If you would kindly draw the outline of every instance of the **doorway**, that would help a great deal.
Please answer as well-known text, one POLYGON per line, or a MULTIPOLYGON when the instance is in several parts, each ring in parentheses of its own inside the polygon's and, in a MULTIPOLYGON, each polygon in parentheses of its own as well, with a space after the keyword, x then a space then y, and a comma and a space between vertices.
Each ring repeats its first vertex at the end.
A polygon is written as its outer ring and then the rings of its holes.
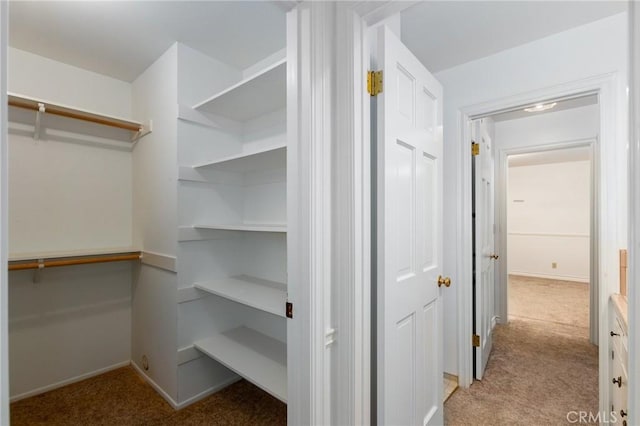
MULTIPOLYGON (((598 261, 595 238, 598 222, 594 212, 598 211, 596 173, 599 126, 599 108, 597 95, 542 101, 539 106, 526 104, 507 112, 492 113, 470 120, 468 128, 472 144, 471 181, 473 248, 472 314, 474 339, 473 377, 483 381, 461 393, 450 405, 449 412, 465 412, 473 403, 475 392, 494 393, 485 391, 495 386, 496 404, 512 407, 526 407, 533 400, 543 400, 554 391, 544 388, 564 376, 562 395, 556 395, 553 404, 541 403, 539 412, 530 414, 537 419, 556 418, 574 402, 588 410, 598 410, 599 386, 598 348, 590 342, 589 305, 599 306, 596 267, 598 261), (549 269, 564 271, 562 283, 568 283, 564 291, 577 284, 584 305, 582 334, 561 320, 547 323, 548 318, 520 314, 516 321, 511 316, 513 304, 502 308, 501 301, 509 301, 510 289, 509 271, 523 273, 522 280, 533 279, 535 270, 525 268, 514 261, 517 255, 546 264, 545 255, 558 258, 549 262, 549 269), (565 239, 580 239, 583 244, 580 259, 556 257, 548 247, 539 248, 529 240, 522 242, 513 238, 550 238, 553 233, 565 239), (541 209, 546 212, 558 211, 566 215, 564 219, 552 218, 546 229, 528 229, 535 218, 541 219, 541 209), (526 195, 515 195, 517 177, 509 174, 509 162, 515 165, 519 161, 520 180, 530 186, 526 195), (552 163, 544 173, 523 175, 524 167, 539 167, 547 163, 552 163), (508 214, 512 203, 521 208, 522 220, 518 222, 508 214), (583 275, 569 272, 569 259, 581 264, 583 275), (552 198, 550 192, 564 186, 574 190, 552 198), (483 176, 488 158, 497 172, 483 176), (570 202, 580 208, 580 218, 565 205, 570 202), (518 249, 538 249, 537 253, 512 253, 518 249), (565 176, 551 175, 553 167, 559 168, 565 176), (540 199, 541 207, 534 208, 533 193, 540 199), (495 266, 495 279, 485 272, 495 266), (501 384, 509 383, 510 392, 505 393, 501 384), (490 130, 476 131, 482 124, 490 130), (507 228, 520 223, 520 229, 507 228), (481 188, 493 188, 493 194, 481 188), (496 203, 486 202, 495 196, 496 203), (577 168, 581 173, 568 173, 577 168), (582 184, 580 192, 574 187, 582 184), (592 304, 591 293, 597 301, 592 304), (572 358, 571 366, 565 362, 572 358)), ((577 297, 571 291, 564 297, 554 294, 539 295, 545 305, 540 310, 544 312, 550 301, 559 302, 558 312, 562 314, 574 307, 577 297)), ((577 252, 577 248, 560 247, 560 252, 577 252)), ((505 410, 502 414, 508 417, 518 413, 505 410)), ((533 310, 529 299, 524 307, 533 310)), ((593 334, 599 334, 596 320, 593 334)), ((539 279, 554 278, 549 274, 539 279)))
POLYGON ((506 257, 507 267, 507 296, 509 321, 523 321, 536 322, 569 334, 589 339, 590 315, 591 259, 592 151, 590 146, 552 150, 508 156, 507 191, 506 197, 507 209, 506 225, 507 239, 506 257))
POLYGON ((503 255, 498 264, 496 284, 496 315, 498 322, 505 323, 509 321, 509 276, 513 275, 553 279, 564 281, 588 283, 588 337, 593 344, 598 344, 598 322, 599 290, 598 267, 599 262, 598 237, 598 161, 597 148, 600 130, 600 109, 597 94, 590 94, 562 99, 551 100, 516 110, 492 115, 495 122, 496 198, 496 251, 503 255))

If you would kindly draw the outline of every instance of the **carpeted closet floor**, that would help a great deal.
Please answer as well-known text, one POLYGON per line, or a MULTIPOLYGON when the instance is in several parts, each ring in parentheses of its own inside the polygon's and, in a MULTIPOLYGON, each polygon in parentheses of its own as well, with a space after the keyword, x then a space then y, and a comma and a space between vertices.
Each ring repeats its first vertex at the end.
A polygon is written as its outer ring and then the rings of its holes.
POLYGON ((286 425, 286 405, 244 380, 231 385, 223 390, 179 411, 175 411, 129 366, 84 381, 11 404, 11 426, 34 425, 92 425, 116 426, 133 425, 153 426, 158 425, 227 425, 231 426, 250 425, 286 425))
MULTIPOLYGON (((510 304, 511 320, 507 326, 496 326, 493 351, 483 380, 475 383, 470 389, 458 389, 445 404, 445 420, 448 425, 545 425, 566 424, 567 412, 584 410, 596 413, 598 409, 598 369, 597 348, 588 342, 588 286, 584 284, 518 277, 510 277, 510 304)), ((240 381, 213 395, 180 411, 175 411, 147 384, 129 367, 11 404, 12 426, 35 425, 286 425, 286 405, 245 381, 240 381)))
POLYGON ((511 276, 509 284, 510 321, 508 325, 498 325, 494 331, 493 349, 483 380, 477 381, 468 389, 458 389, 445 404, 445 421, 447 425, 551 425, 568 424, 567 413, 571 411, 591 411, 595 415, 598 411, 598 349, 588 341, 589 288, 587 284, 511 276))

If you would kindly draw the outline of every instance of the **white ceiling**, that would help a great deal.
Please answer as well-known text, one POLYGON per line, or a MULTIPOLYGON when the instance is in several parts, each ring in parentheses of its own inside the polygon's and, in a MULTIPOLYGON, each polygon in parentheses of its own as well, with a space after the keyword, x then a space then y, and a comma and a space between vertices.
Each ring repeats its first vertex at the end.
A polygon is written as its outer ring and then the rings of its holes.
POLYGON ((536 165, 582 161, 587 161, 591 159, 591 152, 589 147, 580 147, 578 148, 560 149, 554 150, 531 153, 514 155, 508 156, 509 167, 518 167, 536 165))
MULTIPOLYGON (((238 68, 245 68, 285 46, 285 13, 295 2, 285 1, 11 1, 10 6, 10 45, 59 61, 126 81, 132 81, 176 40, 238 68)), ((475 59, 626 10, 626 1, 601 1, 560 2, 556 1, 431 1, 414 5, 402 13, 402 38, 412 51, 434 72, 475 59)))
MULTIPOLYGON (((506 121, 509 120, 532 117, 538 115, 552 113, 570 109, 583 107, 586 106, 598 104, 598 98, 595 94, 593 95, 583 96, 565 100, 556 101, 556 106, 551 109, 535 112, 528 112, 523 110, 536 105, 526 105, 514 110, 491 115, 491 118, 496 122, 506 121)), ((554 101, 544 102, 544 104, 554 103, 554 101)))
POLYGON ((407 9, 401 15, 402 40, 430 71, 436 72, 499 52, 528 42, 609 16, 626 10, 628 2, 619 0, 599 1, 434 1, 422 2, 407 9))
POLYGON ((166 1, 11 1, 9 11, 9 41, 11 46, 59 61, 126 81, 132 81, 176 41, 180 42, 233 66, 243 69, 285 47, 286 33, 285 11, 291 5, 286 2, 248 1, 212 1, 208 2, 166 1))

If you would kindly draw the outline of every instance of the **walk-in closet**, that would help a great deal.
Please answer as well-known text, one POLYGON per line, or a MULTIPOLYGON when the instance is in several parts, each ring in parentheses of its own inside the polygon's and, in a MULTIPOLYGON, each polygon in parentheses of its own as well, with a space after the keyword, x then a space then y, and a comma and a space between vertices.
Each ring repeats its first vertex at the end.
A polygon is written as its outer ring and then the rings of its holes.
POLYGON ((287 192, 290 185, 287 122, 287 12, 293 6, 284 2, 170 2, 26 3, 10 3, 9 100, 9 226, 10 382, 13 424, 75 417, 61 409, 92 392, 100 394, 100 380, 122 404, 135 404, 144 413, 145 398, 126 394, 142 383, 156 395, 147 405, 164 414, 139 419, 156 419, 158 424, 187 423, 211 409, 220 423, 242 411, 256 414, 238 422, 286 423, 287 383, 287 323, 294 313, 288 301, 287 192), (96 26, 85 34, 71 34, 64 23, 71 27, 96 26), (120 33, 109 25, 121 19, 121 26, 132 25, 120 33), (75 38, 73 47, 64 43, 75 38))

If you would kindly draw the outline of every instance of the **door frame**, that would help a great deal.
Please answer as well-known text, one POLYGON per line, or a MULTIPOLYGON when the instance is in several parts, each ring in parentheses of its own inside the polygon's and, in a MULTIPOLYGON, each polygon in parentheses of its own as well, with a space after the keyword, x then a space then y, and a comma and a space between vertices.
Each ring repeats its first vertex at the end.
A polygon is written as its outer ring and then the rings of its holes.
POLYGON ((8 162, 7 156, 8 150, 7 123, 7 74, 8 66, 7 62, 8 40, 8 2, 2 1, 0 5, 0 424, 9 424, 9 364, 8 353, 8 272, 7 268, 8 248, 8 162))
POLYGON ((377 2, 336 2, 335 7, 335 33, 340 41, 335 48, 335 123, 334 165, 331 170, 338 184, 332 190, 334 194, 332 211, 341 213, 332 217, 334 233, 332 245, 334 249, 333 261, 332 330, 338 330, 335 338, 339 342, 332 357, 331 378, 332 399, 331 420, 315 424, 372 424, 371 406, 375 408, 375 392, 371 393, 372 377, 371 373, 372 323, 371 296, 372 259, 371 252, 372 237, 371 226, 371 121, 370 96, 366 90, 366 73, 370 67, 368 29, 419 2, 415 1, 399 2, 385 0, 377 2))
POLYGON ((622 113, 615 91, 619 77, 618 73, 609 73, 516 95, 463 107, 458 110, 457 144, 461 147, 456 163, 460 176, 458 181, 459 207, 457 225, 457 248, 456 271, 460 287, 458 299, 458 369, 460 386, 467 387, 472 384, 472 346, 470 342, 472 331, 471 264, 472 260, 471 243, 472 239, 471 220, 471 154, 464 148, 471 139, 468 123, 470 119, 477 118, 524 105, 589 93, 597 93, 599 98, 600 120, 599 171, 601 191, 598 196, 600 228, 597 236, 600 240, 599 279, 600 285, 598 307, 599 313, 599 410, 606 413, 609 398, 608 369, 609 340, 607 334, 607 317, 608 301, 610 294, 617 290, 618 278, 618 214, 620 203, 619 171, 617 165, 618 151, 616 142, 622 113))
POLYGON ((640 305, 640 252, 640 4, 636 1, 629 1, 629 62, 630 66, 629 75, 629 172, 628 180, 629 184, 629 227, 628 231, 629 267, 628 276, 629 330, 629 394, 628 398, 629 414, 629 424, 637 424, 640 419, 640 366, 640 323, 640 314, 636 311, 640 305))
POLYGON ((499 324, 506 324, 508 320, 508 248, 507 215, 508 206, 507 195, 508 173, 508 157, 512 155, 523 154, 582 147, 589 147, 591 151, 590 171, 590 224, 589 243, 590 247, 589 296, 589 334, 592 344, 598 344, 599 313, 597 308, 599 293, 598 266, 599 262, 598 241, 599 226, 597 210, 597 202, 598 186, 600 182, 597 165, 599 161, 598 148, 598 137, 590 138, 531 145, 514 148, 505 148, 496 150, 496 213, 496 224, 498 231, 498 236, 496 240, 496 249, 503 261, 499 262, 496 277, 496 315, 499 324))

